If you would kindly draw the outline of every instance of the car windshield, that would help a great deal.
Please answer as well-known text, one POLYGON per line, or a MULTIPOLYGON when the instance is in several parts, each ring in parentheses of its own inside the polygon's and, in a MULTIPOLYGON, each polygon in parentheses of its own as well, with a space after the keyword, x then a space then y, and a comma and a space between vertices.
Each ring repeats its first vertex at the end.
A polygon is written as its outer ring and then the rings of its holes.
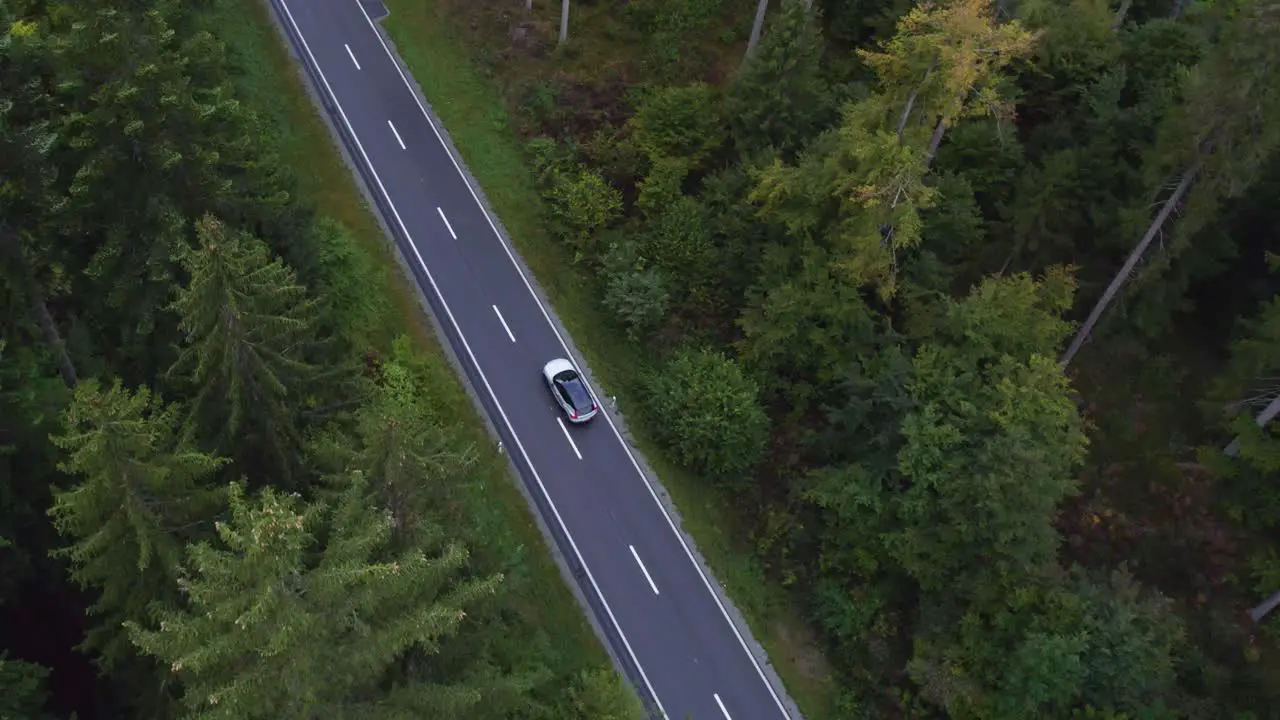
POLYGON ((580 378, 574 373, 567 371, 560 374, 555 378, 559 385, 564 388, 574 408, 579 412, 589 411, 593 405, 590 396, 580 378))

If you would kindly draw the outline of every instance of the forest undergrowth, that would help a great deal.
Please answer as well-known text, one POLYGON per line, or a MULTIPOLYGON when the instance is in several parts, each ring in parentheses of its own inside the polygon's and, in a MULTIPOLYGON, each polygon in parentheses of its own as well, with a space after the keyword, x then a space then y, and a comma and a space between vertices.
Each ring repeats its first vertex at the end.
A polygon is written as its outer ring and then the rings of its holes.
POLYGON ((1280 12, 1274 2, 1065 1, 904 3, 772 1, 756 52, 744 53, 756 4, 747 0, 661 0, 572 3, 568 43, 558 44, 559 4, 391 0, 388 30, 605 388, 619 403, 709 561, 747 617, 808 718, 1274 717, 1277 620, 1248 613, 1280 588, 1276 551, 1276 435, 1253 421, 1275 399, 1280 350, 1277 252, 1280 119, 1280 12))

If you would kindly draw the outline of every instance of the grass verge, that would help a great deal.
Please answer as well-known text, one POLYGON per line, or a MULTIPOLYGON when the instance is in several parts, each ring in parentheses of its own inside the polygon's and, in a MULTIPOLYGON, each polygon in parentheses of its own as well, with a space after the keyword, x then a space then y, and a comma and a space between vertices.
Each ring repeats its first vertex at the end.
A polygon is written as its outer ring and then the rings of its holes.
MULTIPOLYGON (((594 279, 570 266, 569 255, 547 232, 546 212, 531 168, 502 99, 502 90, 465 47, 457 19, 432 0, 385 0, 392 13, 384 25, 477 180, 586 359, 602 390, 616 397, 623 412, 636 400, 640 373, 652 360, 633 344, 619 341, 620 334, 597 300, 600 296, 594 279)), ((836 688, 824 659, 787 591, 767 580, 762 566, 744 539, 746 535, 725 499, 671 463, 638 426, 631 425, 636 442, 679 507, 685 527, 766 650, 791 695, 809 720, 829 718, 836 688)))
MULTIPOLYGON (((442 350, 420 306, 416 288, 401 272, 382 273, 387 281, 370 290, 383 294, 377 326, 368 330, 368 343, 387 355, 396 336, 408 337, 423 359, 442 417, 456 417, 483 453, 476 470, 485 500, 475 508, 477 516, 468 520, 484 530, 506 534, 506 543, 522 551, 524 581, 515 603, 524 625, 543 629, 553 645, 556 665, 550 669, 566 678, 590 667, 608 667, 608 656, 584 617, 548 551, 526 501, 512 482, 506 460, 496 452, 484 426, 442 350)), ((395 249, 387 241, 319 111, 308 94, 294 62, 274 26, 267 5, 261 0, 225 0, 214 4, 208 19, 243 73, 235 79, 241 98, 273 128, 274 143, 281 161, 299 169, 300 193, 348 230, 355 247, 350 249, 375 268, 396 267, 395 249)))

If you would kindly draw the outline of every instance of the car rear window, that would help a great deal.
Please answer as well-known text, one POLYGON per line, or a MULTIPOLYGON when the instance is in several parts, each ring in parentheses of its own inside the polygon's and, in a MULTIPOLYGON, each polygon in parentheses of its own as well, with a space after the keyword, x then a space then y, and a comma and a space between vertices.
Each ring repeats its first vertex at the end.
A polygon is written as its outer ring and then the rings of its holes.
POLYGON ((560 382, 567 392, 574 407, 580 412, 591 410, 593 404, 589 394, 580 379, 576 376, 560 382))

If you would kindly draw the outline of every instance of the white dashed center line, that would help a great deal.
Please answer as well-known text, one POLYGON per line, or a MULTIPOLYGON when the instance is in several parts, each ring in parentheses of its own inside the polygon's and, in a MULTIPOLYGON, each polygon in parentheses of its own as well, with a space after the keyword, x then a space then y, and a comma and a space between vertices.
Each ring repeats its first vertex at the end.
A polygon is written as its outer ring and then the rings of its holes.
POLYGON ((496 305, 492 305, 494 311, 507 334, 512 342, 515 343, 516 341, 512 332, 496 305))
POLYGON ((437 207, 437 211, 453 239, 456 241, 457 237, 447 218, 440 207, 437 207))
POLYGON ((344 44, 344 47, 356 68, 361 71, 361 67, 356 59, 349 45, 344 44))
POLYGON ((571 436, 570 436, 566 426, 561 418, 557 417, 556 419, 573 451, 579 460, 581 460, 582 456, 579 451, 571 436))
POLYGON ((645 577, 654 593, 658 595, 659 591, 634 547, 634 546, 629 545, 630 551, 645 577))
POLYGON ((717 694, 713 693, 713 697, 716 703, 724 716, 728 720, 732 720, 732 718, 725 707, 723 703, 717 694))
POLYGON ((406 149, 406 147, 398 132, 390 120, 388 120, 388 125, 396 139, 402 149, 406 149))

